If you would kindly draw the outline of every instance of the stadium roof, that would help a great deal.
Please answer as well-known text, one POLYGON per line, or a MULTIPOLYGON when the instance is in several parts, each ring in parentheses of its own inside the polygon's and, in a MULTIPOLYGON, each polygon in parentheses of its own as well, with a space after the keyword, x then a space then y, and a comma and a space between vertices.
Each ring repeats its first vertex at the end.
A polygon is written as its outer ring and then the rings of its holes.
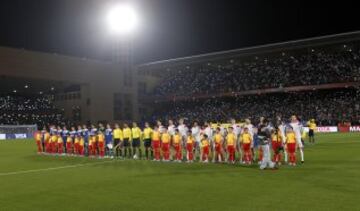
POLYGON ((360 31, 354 31, 345 33, 322 36, 284 42, 275 43, 243 48, 237 49, 204 54, 190 56, 159 61, 142 64, 136 66, 139 71, 144 69, 149 70, 163 68, 167 68, 173 66, 188 65, 194 63, 199 63, 206 62, 210 60, 220 60, 252 55, 257 54, 264 54, 279 51, 291 50, 309 48, 315 48, 319 46, 348 42, 356 41, 360 40, 360 31))

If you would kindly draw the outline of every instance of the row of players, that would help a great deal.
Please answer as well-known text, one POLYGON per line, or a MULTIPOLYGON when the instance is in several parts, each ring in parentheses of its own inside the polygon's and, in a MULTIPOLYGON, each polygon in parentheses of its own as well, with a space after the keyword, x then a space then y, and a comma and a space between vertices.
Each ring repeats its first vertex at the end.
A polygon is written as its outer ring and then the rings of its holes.
POLYGON ((255 160, 256 148, 258 148, 258 158, 259 162, 265 161, 265 165, 272 166, 269 159, 270 153, 267 147, 271 144, 273 151, 273 158, 271 162, 281 164, 281 151, 284 151, 285 162, 289 161, 289 165, 295 165, 296 159, 295 153, 297 146, 300 152, 302 162, 304 162, 303 149, 303 145, 301 141, 301 124, 297 121, 296 116, 292 116, 290 124, 282 124, 277 127, 271 127, 265 118, 260 119, 260 123, 258 127, 254 127, 248 118, 242 126, 235 123, 235 119, 231 121, 232 125, 226 128, 220 126, 214 129, 206 121, 202 129, 195 121, 190 131, 186 126, 183 119, 179 119, 179 125, 176 127, 171 119, 166 129, 159 120, 153 129, 147 122, 143 131, 134 122, 131 129, 126 123, 122 130, 117 123, 113 130, 109 124, 105 129, 101 123, 98 130, 93 124, 89 130, 86 126, 79 126, 77 131, 73 126, 69 132, 65 126, 62 130, 60 127, 51 126, 49 133, 45 129, 37 133, 35 137, 38 145, 38 152, 43 152, 57 154, 84 155, 104 157, 105 156, 123 156, 128 157, 135 156, 133 158, 142 157, 142 153, 140 145, 141 141, 143 141, 146 159, 152 157, 158 161, 162 155, 164 161, 169 161, 172 156, 176 162, 181 162, 183 159, 183 150, 185 150, 186 158, 187 162, 192 162, 194 158, 194 153, 198 152, 199 156, 203 162, 208 162, 211 157, 213 161, 222 161, 235 162, 235 152, 238 151, 240 155, 240 161, 245 164, 249 164, 255 160))

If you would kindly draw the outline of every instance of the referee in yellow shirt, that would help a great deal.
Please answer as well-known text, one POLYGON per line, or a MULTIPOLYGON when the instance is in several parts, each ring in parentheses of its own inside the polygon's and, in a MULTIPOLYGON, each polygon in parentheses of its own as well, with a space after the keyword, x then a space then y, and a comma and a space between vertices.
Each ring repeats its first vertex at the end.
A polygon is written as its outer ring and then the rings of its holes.
POLYGON ((312 119, 308 122, 309 132, 308 134, 309 138, 309 142, 313 144, 315 143, 315 136, 314 138, 315 133, 314 135, 317 126, 315 120, 316 119, 312 119))
POLYGON ((138 127, 136 122, 133 122, 132 128, 131 131, 132 140, 133 156, 134 159, 137 159, 136 150, 137 148, 138 150, 140 160, 142 157, 142 152, 140 146, 140 141, 142 133, 141 129, 138 127))
POLYGON ((116 151, 115 156, 118 157, 122 157, 122 149, 121 151, 122 147, 123 143, 122 144, 123 139, 123 135, 122 131, 119 126, 119 124, 115 124, 115 129, 113 131, 114 142, 114 146, 116 151))
POLYGON ((131 153, 130 142, 132 138, 132 131, 128 125, 129 124, 124 123, 123 134, 123 143, 124 153, 124 157, 127 157, 127 150, 128 152, 129 159, 131 157, 131 153))
POLYGON ((151 149, 151 145, 152 147, 151 141, 152 133, 153 131, 148 122, 146 122, 145 125, 145 127, 143 131, 143 136, 145 151, 145 155, 147 160, 149 160, 149 150, 151 153, 151 159, 153 156, 153 151, 151 149))

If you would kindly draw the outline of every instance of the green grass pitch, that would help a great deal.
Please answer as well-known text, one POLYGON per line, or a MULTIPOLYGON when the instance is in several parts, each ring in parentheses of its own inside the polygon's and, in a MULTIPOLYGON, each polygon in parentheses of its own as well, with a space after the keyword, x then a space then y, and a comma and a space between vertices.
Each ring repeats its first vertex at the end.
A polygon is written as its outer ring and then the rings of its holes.
POLYGON ((36 149, 34 141, 0 141, 0 210, 144 210, 294 210, 360 210, 358 203, 360 198, 360 133, 354 134, 318 134, 316 146, 306 145, 305 154, 306 163, 295 167, 283 166, 277 171, 270 170, 260 171, 257 166, 247 167, 237 165, 209 164, 161 163, 135 160, 113 161, 83 158, 67 157, 40 156, 36 154, 36 149))

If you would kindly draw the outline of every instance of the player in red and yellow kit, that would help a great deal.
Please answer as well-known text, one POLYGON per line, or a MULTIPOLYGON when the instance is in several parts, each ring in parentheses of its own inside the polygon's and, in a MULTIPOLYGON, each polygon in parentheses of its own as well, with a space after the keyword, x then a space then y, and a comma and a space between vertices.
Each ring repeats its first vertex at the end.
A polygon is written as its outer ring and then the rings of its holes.
POLYGON ((271 135, 272 144, 273 154, 273 162, 280 164, 281 164, 281 156, 280 149, 282 146, 282 137, 280 129, 276 128, 278 129, 272 130, 271 135))
POLYGON ((154 153, 154 160, 156 161, 160 161, 160 148, 161 144, 160 142, 161 136, 158 126, 155 126, 153 131, 152 132, 151 137, 152 141, 152 145, 154 153))
POLYGON ((244 131, 241 135, 241 139, 242 149, 244 153, 243 154, 243 163, 250 164, 251 164, 252 158, 251 148, 251 144, 253 140, 252 136, 249 132, 248 128, 246 127, 245 126, 244 131))
POLYGON ((217 127, 216 132, 214 136, 215 148, 215 152, 214 161, 221 162, 224 160, 223 154, 222 150, 223 151, 222 147, 223 145, 223 136, 222 136, 220 127, 217 127))
POLYGON ((62 153, 63 155, 63 140, 60 134, 58 134, 57 141, 57 153, 61 155, 62 153))
POLYGON ((296 137, 294 132, 292 128, 288 128, 287 130, 288 130, 286 134, 286 143, 289 159, 289 165, 291 165, 295 166, 296 164, 296 153, 295 155, 296 149, 296 137))
POLYGON ((51 152, 50 141, 51 141, 50 138, 50 133, 46 131, 44 135, 45 147, 46 152, 49 153, 51 152))
POLYGON ((175 133, 172 139, 172 144, 175 150, 175 159, 177 162, 181 162, 182 160, 182 153, 181 144, 182 138, 180 134, 178 129, 175 129, 175 133))
POLYGON ((73 153, 73 145, 72 147, 73 143, 72 145, 73 141, 72 138, 68 133, 66 141, 66 152, 68 155, 72 155, 73 153))
POLYGON ((89 155, 92 157, 96 155, 96 139, 97 139, 96 135, 91 135, 89 141, 88 152, 89 150, 89 155))
POLYGON ((193 136, 192 137, 192 132, 189 130, 187 133, 186 145, 187 157, 186 155, 187 159, 187 162, 193 162, 194 156, 194 150, 195 140, 193 136))
POLYGON ((79 154, 80 156, 84 156, 84 148, 85 142, 83 137, 80 137, 79 146, 79 154))
POLYGON ((74 153, 75 155, 79 155, 79 150, 80 136, 76 135, 74 139, 74 153))
POLYGON ((98 145, 98 150, 100 158, 103 158, 105 154, 105 137, 103 133, 99 131, 98 136, 98 142, 97 147, 98 145))
POLYGON ((161 136, 161 144, 163 156, 163 161, 169 161, 170 159, 170 146, 171 136, 168 132, 166 128, 164 128, 164 132, 161 136))
POLYGON ((205 133, 201 141, 202 157, 202 162, 208 163, 206 162, 208 162, 209 154, 209 147, 210 143, 208 139, 208 137, 205 133))
POLYGON ((236 141, 236 137, 234 133, 233 132, 233 128, 231 127, 228 128, 228 133, 226 137, 226 141, 228 157, 228 162, 235 163, 235 157, 236 141))
POLYGON ((58 144, 57 140, 58 136, 55 134, 54 133, 51 137, 51 153, 55 154, 56 152, 57 154, 57 142, 58 144))
POLYGON ((35 142, 36 140, 38 154, 41 154, 42 152, 42 146, 41 142, 42 136, 41 131, 36 131, 34 135, 35 142))

